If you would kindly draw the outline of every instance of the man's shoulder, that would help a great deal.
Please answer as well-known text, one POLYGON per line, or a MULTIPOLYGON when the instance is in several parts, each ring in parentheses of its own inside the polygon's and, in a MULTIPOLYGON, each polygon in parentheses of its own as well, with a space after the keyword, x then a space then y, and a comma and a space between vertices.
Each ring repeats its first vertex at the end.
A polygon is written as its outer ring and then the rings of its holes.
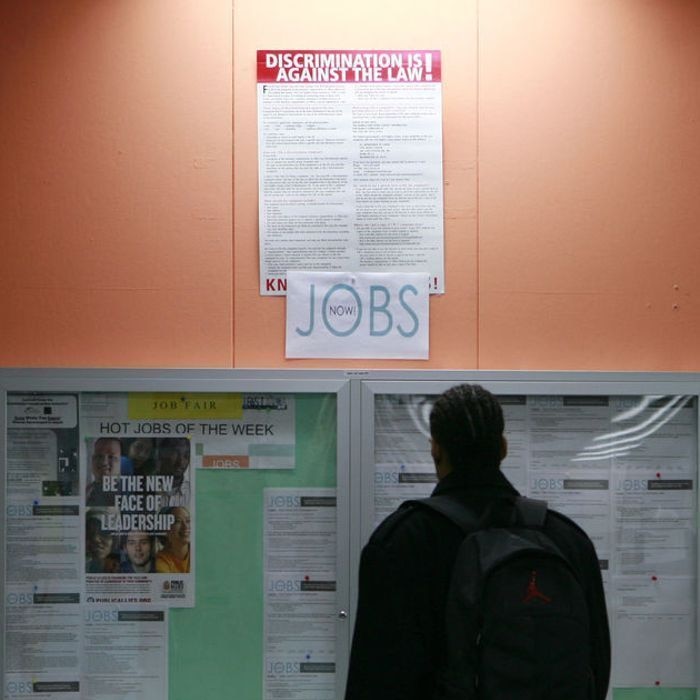
POLYGON ((386 547, 409 540, 424 539, 427 534, 443 530, 449 531, 455 527, 450 522, 438 513, 414 501, 406 501, 399 508, 384 519, 376 528, 370 537, 369 544, 378 547, 386 547))
POLYGON ((545 529, 549 529, 557 533, 567 534, 570 538, 584 542, 590 542, 590 538, 580 525, 569 517, 559 511, 548 508, 547 513, 548 517, 545 529))
POLYGON ((558 511, 549 509, 544 531, 563 551, 563 552, 572 563, 584 570, 600 567, 594 544, 586 532, 572 519, 558 511))

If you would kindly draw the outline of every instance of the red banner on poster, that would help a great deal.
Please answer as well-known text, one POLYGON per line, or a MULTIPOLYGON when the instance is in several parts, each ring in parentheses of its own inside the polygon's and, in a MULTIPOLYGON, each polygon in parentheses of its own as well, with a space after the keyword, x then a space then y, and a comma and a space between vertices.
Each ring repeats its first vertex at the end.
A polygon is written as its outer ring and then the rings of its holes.
POLYGON ((257 55, 257 83, 428 83, 441 81, 440 51, 390 51, 294 50, 258 50, 257 55))

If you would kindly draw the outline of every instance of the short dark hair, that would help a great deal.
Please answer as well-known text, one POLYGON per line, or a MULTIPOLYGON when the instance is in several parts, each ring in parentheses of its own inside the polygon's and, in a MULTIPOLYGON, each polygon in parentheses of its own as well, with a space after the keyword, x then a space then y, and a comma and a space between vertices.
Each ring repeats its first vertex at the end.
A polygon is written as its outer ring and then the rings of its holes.
POLYGON ((157 441, 157 454, 171 450, 178 452, 182 456, 189 460, 190 454, 190 440, 183 437, 165 437, 167 438, 162 438, 157 441))
POLYGON ((446 451, 453 469, 460 471, 472 469, 493 470, 500 466, 504 425, 503 413, 500 404, 494 395, 479 385, 471 384, 462 384, 446 390, 435 402, 430 414, 430 430, 432 438, 446 451))

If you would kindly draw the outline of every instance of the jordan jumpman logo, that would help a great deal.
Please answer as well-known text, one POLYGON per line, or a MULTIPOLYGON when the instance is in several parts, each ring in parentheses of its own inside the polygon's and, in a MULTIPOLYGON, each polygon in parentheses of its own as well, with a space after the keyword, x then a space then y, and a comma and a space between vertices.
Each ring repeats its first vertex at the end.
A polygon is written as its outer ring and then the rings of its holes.
POLYGON ((528 603, 533 600, 538 599, 546 603, 551 603, 551 598, 544 594, 538 589, 536 579, 537 575, 537 571, 533 569, 527 588, 526 594, 523 599, 523 603, 528 603))

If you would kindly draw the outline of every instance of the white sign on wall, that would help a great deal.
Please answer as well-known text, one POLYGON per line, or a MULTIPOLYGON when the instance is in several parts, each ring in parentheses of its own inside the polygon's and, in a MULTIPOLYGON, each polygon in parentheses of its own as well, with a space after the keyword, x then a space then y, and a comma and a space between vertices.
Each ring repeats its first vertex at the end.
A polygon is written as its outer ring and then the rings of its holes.
POLYGON ((441 70, 441 52, 433 50, 301 50, 283 51, 259 50, 257 55, 260 293, 264 295, 285 295, 287 270, 387 272, 429 272, 430 292, 441 294, 445 292, 444 271, 441 70))
POLYGON ((427 359, 429 351, 429 286, 428 273, 387 273, 315 272, 289 271, 287 280, 286 358, 346 358, 427 359))

